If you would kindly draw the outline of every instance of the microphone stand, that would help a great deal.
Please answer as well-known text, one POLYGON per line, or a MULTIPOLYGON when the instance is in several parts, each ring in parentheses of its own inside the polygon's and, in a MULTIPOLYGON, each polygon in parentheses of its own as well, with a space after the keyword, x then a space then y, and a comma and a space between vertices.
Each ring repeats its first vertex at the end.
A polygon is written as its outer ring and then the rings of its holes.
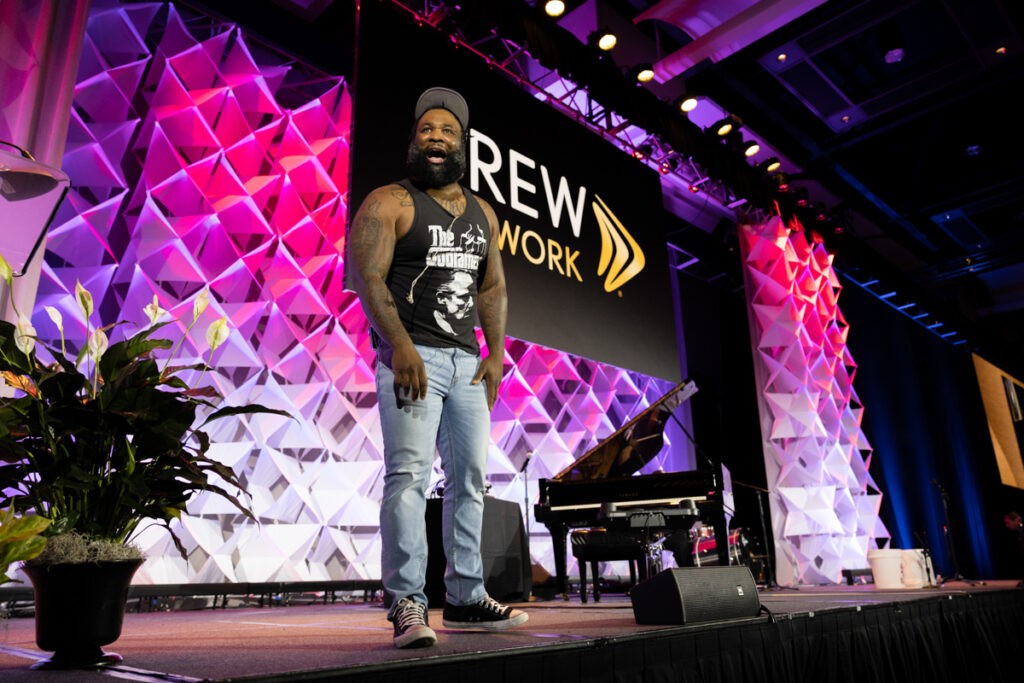
POLYGON ((921 547, 923 556, 925 561, 925 576, 926 586, 931 587, 938 587, 934 571, 931 552, 929 546, 919 533, 915 531, 913 534, 918 543, 921 547))
POLYGON ((763 496, 764 493, 771 493, 766 489, 738 481, 734 479, 732 483, 751 489, 755 490, 758 500, 759 514, 765 555, 766 571, 766 575, 765 590, 774 590, 780 588, 775 579, 775 573, 772 558, 772 550, 768 546, 768 538, 765 519, 763 496))
POLYGON ((931 482, 938 490, 940 494, 943 507, 945 524, 943 529, 947 550, 949 554, 953 565, 954 575, 950 578, 943 577, 939 585, 943 585, 949 581, 959 580, 972 585, 976 585, 979 583, 985 583, 966 579, 960 572, 954 544, 951 532, 948 502, 949 497, 947 491, 932 477, 931 482))
POLYGON ((522 475, 524 491, 524 514, 525 530, 527 542, 530 536, 529 507, 529 502, 528 479, 527 468, 534 452, 528 451, 526 456, 522 464, 518 474, 522 475))

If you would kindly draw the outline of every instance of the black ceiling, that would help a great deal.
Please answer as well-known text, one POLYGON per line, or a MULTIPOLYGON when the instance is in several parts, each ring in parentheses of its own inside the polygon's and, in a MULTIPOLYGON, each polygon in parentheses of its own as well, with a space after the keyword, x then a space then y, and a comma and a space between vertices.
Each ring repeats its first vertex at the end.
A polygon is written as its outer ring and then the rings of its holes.
MULTIPOLYGON (((829 0, 718 61, 704 60, 670 81, 649 88, 650 92, 622 97, 625 80, 605 63, 591 68, 580 61, 592 58, 576 39, 539 14, 540 0, 449 0, 451 29, 486 35, 492 29, 522 44, 547 67, 572 72, 609 100, 607 107, 632 107, 632 112, 698 159, 709 151, 696 126, 664 122, 672 93, 691 89, 707 96, 788 159, 798 171, 791 183, 807 185, 832 211, 848 219, 841 234, 822 230, 842 270, 860 281, 879 278, 878 293, 897 292, 887 301, 901 305, 912 303, 969 341, 962 348, 972 348, 1024 379, 1024 173, 1010 124, 1020 92, 1024 92, 1024 4, 1016 0, 829 0), (903 59, 890 63, 883 55, 895 40, 903 46, 903 59)), ((190 0, 331 71, 350 66, 338 51, 339 23, 350 22, 352 0, 190 0)), ((645 10, 730 5, 748 9, 783 4, 780 0, 589 0, 630 23, 645 10)), ((636 29, 650 37, 648 61, 663 59, 692 39, 676 25, 652 19, 635 22, 636 29)), ((403 0, 407 8, 426 13, 444 4, 435 0, 403 0)), ((695 240, 706 252, 708 235, 682 229, 672 239, 695 240)), ((745 165, 727 175, 737 184, 748 184, 754 174, 745 165)), ((720 154, 708 164, 721 167, 720 154)), ((570 11, 582 2, 568 0, 570 11)))
MULTIPOLYGON (((884 277, 879 294, 896 289, 899 302, 916 298, 950 326, 960 327, 972 346, 1021 377, 1024 333, 1024 171, 1009 122, 1019 93, 1024 92, 1023 7, 1015 0, 832 0, 717 63, 700 63, 683 74, 689 88, 706 94, 790 158, 803 171, 792 182, 817 181, 857 217, 842 235, 824 235, 835 246, 840 264, 851 272, 863 268, 884 277), (903 60, 887 64, 883 44, 902 39, 903 60), (776 55, 785 52, 788 59, 780 64, 776 55)), ((618 11, 640 11, 655 2, 617 2, 618 11)))

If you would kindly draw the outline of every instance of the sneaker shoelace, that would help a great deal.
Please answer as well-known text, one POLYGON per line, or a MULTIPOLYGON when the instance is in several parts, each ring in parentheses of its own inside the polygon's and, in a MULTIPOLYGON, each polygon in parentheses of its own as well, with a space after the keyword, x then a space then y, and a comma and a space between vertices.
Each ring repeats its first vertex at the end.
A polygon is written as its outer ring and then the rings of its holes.
POLYGON ((396 621, 399 627, 403 631, 412 626, 425 625, 426 623, 424 618, 425 606, 411 600, 396 616, 396 621))
POLYGON ((498 615, 503 615, 506 608, 491 597, 489 595, 478 603, 481 607, 498 615))

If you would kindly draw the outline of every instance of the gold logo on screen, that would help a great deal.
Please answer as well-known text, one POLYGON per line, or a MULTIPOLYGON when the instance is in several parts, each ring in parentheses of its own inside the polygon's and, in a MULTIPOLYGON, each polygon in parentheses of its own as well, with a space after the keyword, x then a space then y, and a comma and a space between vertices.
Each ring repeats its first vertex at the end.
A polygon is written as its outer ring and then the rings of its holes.
POLYGON ((591 204, 597 220, 601 235, 601 250, 597 275, 605 277, 604 288, 607 293, 621 288, 624 284, 638 275, 645 267, 645 256, 637 242, 599 196, 595 195, 595 201, 591 204))

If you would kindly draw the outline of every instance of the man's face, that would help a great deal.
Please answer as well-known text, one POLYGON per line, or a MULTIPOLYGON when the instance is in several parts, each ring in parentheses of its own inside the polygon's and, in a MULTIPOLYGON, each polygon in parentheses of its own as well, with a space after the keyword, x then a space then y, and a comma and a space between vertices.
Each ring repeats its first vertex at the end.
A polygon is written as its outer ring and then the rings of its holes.
POLYGON ((408 173, 413 179, 429 188, 439 188, 456 182, 464 175, 466 168, 466 156, 462 141, 463 131, 458 121, 452 113, 444 109, 433 109, 426 112, 417 123, 408 151, 406 164, 408 173))

